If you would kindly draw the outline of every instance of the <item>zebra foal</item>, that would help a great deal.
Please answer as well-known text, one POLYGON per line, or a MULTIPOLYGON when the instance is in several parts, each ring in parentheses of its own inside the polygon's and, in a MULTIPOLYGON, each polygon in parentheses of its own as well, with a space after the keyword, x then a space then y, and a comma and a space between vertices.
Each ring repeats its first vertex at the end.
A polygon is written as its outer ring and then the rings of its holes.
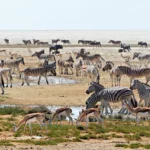
POLYGON ((28 86, 29 84, 28 79, 29 81, 29 76, 33 76, 35 77, 39 76, 38 83, 38 85, 40 85, 40 81, 42 76, 45 77, 47 85, 48 84, 49 84, 47 77, 47 73, 51 72, 55 77, 56 75, 56 62, 53 62, 53 63, 46 65, 42 66, 44 67, 31 68, 27 68, 21 71, 20 73, 20 77, 22 80, 22 84, 21 84, 23 87, 24 83, 25 80, 28 86))

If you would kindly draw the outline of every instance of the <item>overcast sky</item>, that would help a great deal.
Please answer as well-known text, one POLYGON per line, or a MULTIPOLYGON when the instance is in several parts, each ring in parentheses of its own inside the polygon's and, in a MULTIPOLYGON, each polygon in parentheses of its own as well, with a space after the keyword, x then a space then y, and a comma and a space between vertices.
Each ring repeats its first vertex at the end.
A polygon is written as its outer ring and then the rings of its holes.
POLYGON ((150 0, 0 0, 0 30, 59 30, 150 30, 150 0))

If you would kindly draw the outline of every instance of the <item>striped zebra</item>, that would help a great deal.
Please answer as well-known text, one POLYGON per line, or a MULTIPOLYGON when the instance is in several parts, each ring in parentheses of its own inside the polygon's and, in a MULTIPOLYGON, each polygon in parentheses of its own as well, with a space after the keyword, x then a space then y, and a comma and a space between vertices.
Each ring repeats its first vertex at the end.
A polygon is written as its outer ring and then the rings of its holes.
POLYGON ((4 82, 3 77, 1 71, 0 73, 0 85, 2 92, 1 94, 4 94, 4 82))
POLYGON ((119 66, 116 71, 117 78, 118 77, 122 78, 120 77, 123 75, 127 75, 130 79, 130 86, 132 81, 132 80, 136 78, 138 78, 145 77, 146 79, 146 85, 150 80, 150 68, 144 68, 134 69, 124 66, 119 66))
POLYGON ((3 68, 4 66, 5 65, 4 60, 0 60, 0 68, 3 68))
POLYGON ((148 65, 150 62, 150 54, 144 54, 136 52, 133 54, 133 61, 136 57, 138 59, 140 63, 140 68, 142 65, 142 64, 146 66, 144 67, 148 67, 148 65))
POLYGON ((12 89, 12 80, 11 69, 9 68, 0 68, 0 71, 4 79, 5 78, 7 80, 7 84, 6 87, 8 87, 8 81, 10 81, 10 86, 12 89))
MULTIPOLYGON (((86 109, 93 107, 97 102, 101 101, 101 105, 100 109, 101 109, 103 115, 103 106, 105 109, 105 113, 108 114, 108 112, 107 108, 108 106, 112 113, 112 110, 109 104, 109 102, 115 103, 120 102, 124 103, 122 102, 125 100, 126 102, 126 100, 130 102, 131 105, 131 99, 133 102, 135 107, 136 104, 137 106, 137 101, 135 99, 133 91, 126 87, 118 87, 104 88, 100 85, 101 86, 101 90, 98 92, 96 92, 90 97, 92 98, 89 98, 86 102, 86 109)), ((92 86, 95 86, 95 89, 97 89, 97 91, 98 91, 98 84, 94 82, 92 82, 92 83, 89 88, 86 92, 87 93, 93 92, 94 88, 90 87, 92 86)), ((124 109, 120 108, 122 109, 118 112, 123 113, 125 111, 124 109), (123 110, 123 112, 121 111, 123 110)))
POLYGON ((40 85, 40 81, 42 76, 45 77, 47 85, 48 84, 49 84, 47 77, 47 73, 51 72, 55 77, 56 75, 56 62, 52 62, 51 64, 46 65, 42 67, 32 68, 27 68, 21 71, 20 73, 20 77, 22 80, 22 85, 21 83, 22 87, 24 85, 24 81, 26 81, 27 85, 29 85, 28 79, 29 81, 29 76, 33 76, 35 77, 39 76, 38 83, 38 85, 40 85))
POLYGON ((131 85, 130 89, 132 90, 137 89, 138 93, 140 98, 139 105, 141 104, 142 100, 144 100, 144 106, 147 107, 148 107, 148 106, 150 102, 150 86, 146 84, 142 83, 138 80, 133 80, 131 84, 131 85))
POLYGON ((45 59, 46 60, 52 61, 56 61, 55 56, 50 54, 44 54, 44 50, 39 51, 41 52, 34 52, 36 53, 32 54, 32 57, 37 56, 38 59, 41 60, 45 59))
POLYGON ((7 60, 5 61, 5 65, 10 68, 12 73, 14 74, 15 70, 16 68, 19 73, 19 67, 20 63, 24 65, 25 65, 24 58, 22 57, 18 57, 17 59, 13 60, 7 60))

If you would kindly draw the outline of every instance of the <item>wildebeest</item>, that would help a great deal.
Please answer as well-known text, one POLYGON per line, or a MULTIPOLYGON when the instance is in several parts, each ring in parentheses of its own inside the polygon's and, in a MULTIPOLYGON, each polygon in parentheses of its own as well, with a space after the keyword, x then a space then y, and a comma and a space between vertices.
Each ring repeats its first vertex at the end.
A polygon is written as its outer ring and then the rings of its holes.
POLYGON ((69 40, 61 40, 62 43, 67 44, 71 44, 69 40))
POLYGON ((39 40, 33 39, 33 43, 34 45, 39 43, 41 41, 39 40))
POLYGON ((22 41, 25 45, 30 44, 31 44, 31 40, 22 40, 22 41))
POLYGON ((52 39, 52 44, 56 43, 57 45, 57 42, 61 41, 59 40, 61 39, 52 39))
POLYGON ((108 43, 111 43, 115 45, 117 44, 121 44, 121 41, 110 40, 108 43))
POLYGON ((92 45, 94 48, 94 46, 97 47, 101 47, 101 43, 99 42, 93 41, 89 44, 92 45))
POLYGON ((7 45, 9 44, 9 39, 7 39, 5 38, 4 40, 7 45))
POLYGON ((121 48, 126 49, 129 51, 131 50, 130 45, 124 44, 126 43, 121 43, 121 48))
POLYGON ((50 46, 49 49, 50 55, 51 53, 52 52, 52 54, 58 54, 59 53, 58 49, 63 49, 63 46, 61 45, 53 45, 55 46, 50 46), (53 49, 54 51, 53 53, 52 51, 53 49))
POLYGON ((144 45, 146 49, 147 46, 148 48, 148 46, 147 42, 140 41, 139 43, 138 41, 138 45, 139 45, 143 48, 144 45))
POLYGON ((78 40, 78 44, 82 43, 83 44, 84 44, 84 40, 78 40))
POLYGON ((93 41, 89 40, 78 40, 78 44, 82 43, 83 44, 89 44, 93 41))

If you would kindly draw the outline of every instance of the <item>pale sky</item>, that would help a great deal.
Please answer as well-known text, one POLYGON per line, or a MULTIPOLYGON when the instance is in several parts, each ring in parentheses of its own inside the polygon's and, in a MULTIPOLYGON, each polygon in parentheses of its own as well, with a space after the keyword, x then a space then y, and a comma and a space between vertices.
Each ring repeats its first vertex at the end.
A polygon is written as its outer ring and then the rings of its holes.
POLYGON ((150 0, 0 0, 0 30, 150 30, 150 0))

